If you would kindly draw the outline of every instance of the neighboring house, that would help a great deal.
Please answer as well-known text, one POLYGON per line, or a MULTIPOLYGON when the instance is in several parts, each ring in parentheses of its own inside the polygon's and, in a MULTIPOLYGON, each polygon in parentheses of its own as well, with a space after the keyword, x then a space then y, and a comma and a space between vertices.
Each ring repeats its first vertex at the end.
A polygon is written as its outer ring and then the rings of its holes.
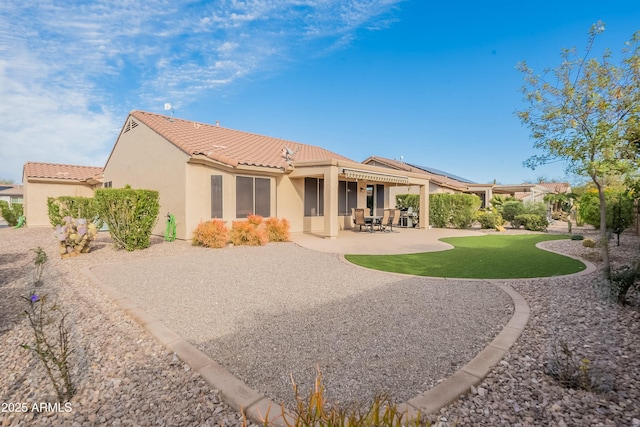
POLYGON ((23 173, 24 203, 24 213, 29 227, 51 226, 48 216, 47 197, 74 196, 93 197, 94 189, 102 186, 102 167, 96 167, 30 162, 24 164, 23 173))
MULTIPOLYGON (((553 190, 541 185, 533 184, 503 185, 499 184, 480 184, 450 173, 433 168, 413 164, 393 159, 372 156, 364 160, 364 164, 372 165, 421 174, 430 181, 429 193, 457 193, 476 194, 481 198, 483 207, 490 205, 490 201, 495 194, 519 197, 519 200, 542 201, 544 196, 553 190)), ((411 186, 397 186, 391 190, 391 195, 394 199, 396 194, 411 194, 416 192, 411 186)))
POLYGON ((11 206, 14 204, 23 204, 23 185, 4 184, 0 184, 0 199, 5 201, 11 206))
POLYGON ((381 215, 384 208, 395 206, 395 198, 389 196, 396 185, 409 185, 421 196, 420 227, 426 228, 428 222, 428 206, 429 176, 411 171, 391 171, 387 168, 359 163, 322 148, 299 143, 141 111, 133 111, 127 118, 104 168, 104 186, 119 188, 130 185, 134 188, 156 189, 160 193, 161 218, 153 233, 162 235, 165 225, 163 219, 168 212, 176 217, 178 239, 189 239, 200 221, 219 218, 231 225, 232 221, 246 219, 247 215, 253 213, 266 217, 287 218, 291 232, 310 232, 328 238, 337 238, 339 230, 352 228, 352 208, 369 206, 373 213, 381 215))

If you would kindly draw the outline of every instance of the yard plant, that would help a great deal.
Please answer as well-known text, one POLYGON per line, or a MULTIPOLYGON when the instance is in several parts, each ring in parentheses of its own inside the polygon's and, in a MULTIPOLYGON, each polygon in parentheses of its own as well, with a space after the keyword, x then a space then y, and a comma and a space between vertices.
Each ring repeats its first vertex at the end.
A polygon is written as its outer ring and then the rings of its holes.
POLYGON ((104 188, 95 191, 95 198, 100 216, 108 225, 110 234, 116 248, 131 251, 138 249, 144 249, 150 246, 150 239, 151 233, 158 220, 159 206, 159 192, 154 190, 134 189, 128 186, 122 189, 104 188))
POLYGON ((454 249, 437 252, 391 255, 345 255, 347 260, 361 266, 384 271, 422 276, 457 278, 500 279, 545 277, 575 273, 585 269, 586 265, 575 259, 536 248, 537 243, 550 240, 567 239, 564 235, 528 234, 526 235, 489 235, 483 236, 446 238, 441 240, 454 246, 454 249))

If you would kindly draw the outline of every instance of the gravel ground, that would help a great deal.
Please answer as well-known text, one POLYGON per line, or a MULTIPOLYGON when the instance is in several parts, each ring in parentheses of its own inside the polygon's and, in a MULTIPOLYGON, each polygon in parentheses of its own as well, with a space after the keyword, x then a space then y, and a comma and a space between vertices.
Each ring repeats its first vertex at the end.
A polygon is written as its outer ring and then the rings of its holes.
MULTIPOLYGON (((147 250, 130 253, 113 251, 102 234, 93 252, 71 260, 59 260, 50 231, 40 229, 0 230, 0 333, 2 344, 0 362, 0 404, 54 402, 54 395, 37 360, 19 345, 32 342, 32 333, 21 313, 31 286, 34 256, 28 249, 41 245, 49 255, 41 293, 47 293, 69 314, 68 321, 72 332, 74 377, 80 388, 69 412, 0 413, 1 425, 241 425, 241 416, 219 400, 218 394, 119 310, 81 274, 83 267, 113 263, 111 269, 123 274, 119 286, 130 284, 153 315, 153 307, 184 306, 195 315, 208 314, 189 324, 176 312, 165 310, 162 319, 256 389, 276 399, 284 394, 289 372, 299 369, 300 383, 313 374, 315 359, 322 370, 336 373, 324 375, 330 396, 345 401, 385 388, 393 390, 398 400, 414 395, 466 362, 501 329, 511 309, 501 293, 483 282, 451 282, 444 289, 428 279, 399 278, 358 269, 358 282, 338 272, 342 268, 354 269, 330 255, 306 251, 291 244, 270 245, 265 248, 231 248, 221 251, 209 251, 180 242, 155 244, 147 250), (494 317, 473 324, 478 307, 460 300, 462 295, 486 294, 498 299, 484 303, 494 317), (260 272, 259 281, 247 271, 248 261, 258 252, 261 258, 272 255, 270 267, 260 272), (165 275, 191 265, 200 265, 213 279, 198 283, 199 278, 177 273, 176 277, 165 275), (146 288, 166 283, 172 286, 156 294, 170 293, 177 305, 155 297, 146 288), (239 266, 241 280, 215 281, 223 271, 239 266), (448 341, 431 340, 428 330, 440 328, 447 324, 448 341), (464 330, 481 335, 474 344, 455 340, 464 330), (339 285, 335 286, 317 277, 327 266, 339 285), (314 283, 291 293, 285 283, 314 283), (364 390, 360 385, 371 372, 379 372, 364 390), (449 325, 444 319, 466 318, 472 321, 449 325), (436 310, 443 304, 451 304, 451 313, 436 310), (167 260, 177 256, 177 264, 167 266, 167 260), (437 366, 426 376, 423 368, 437 366), (397 376, 400 371, 421 375, 397 376), (302 273, 293 266, 304 262, 302 273), (155 266, 144 274, 143 265, 155 266)), ((640 425, 639 300, 634 292, 629 308, 608 304, 600 296, 596 276, 508 282, 531 304, 532 316, 521 338, 477 388, 429 419, 442 425, 640 425), (575 358, 588 357, 597 389, 591 392, 567 389, 545 373, 544 365, 552 358, 553 343, 567 343, 575 358)), ((616 264, 637 256, 639 239, 623 235, 621 248, 611 247, 616 264)), ((546 243, 555 250, 596 259, 593 251, 572 240, 546 243)))
POLYGON ((259 247, 235 247, 218 250, 187 248, 185 254, 111 266, 96 267, 91 270, 96 277, 129 297, 222 365, 252 388, 278 402, 294 403, 290 376, 302 390, 311 390, 317 367, 323 374, 330 399, 347 404, 372 401, 376 394, 386 393, 396 401, 405 401, 430 388, 439 380, 447 377, 473 357, 502 330, 512 315, 512 303, 509 297, 493 285, 478 281, 470 282, 444 281, 394 275, 363 269, 344 262, 337 255, 315 252, 287 242, 259 247))

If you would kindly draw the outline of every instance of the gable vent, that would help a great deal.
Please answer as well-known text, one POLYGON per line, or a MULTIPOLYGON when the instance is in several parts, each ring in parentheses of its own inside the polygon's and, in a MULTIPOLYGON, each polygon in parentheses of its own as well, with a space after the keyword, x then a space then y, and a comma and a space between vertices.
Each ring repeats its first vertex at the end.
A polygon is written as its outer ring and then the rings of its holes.
POLYGON ((133 129, 138 126, 138 125, 137 121, 136 123, 133 119, 129 121, 125 127, 123 134, 133 129))

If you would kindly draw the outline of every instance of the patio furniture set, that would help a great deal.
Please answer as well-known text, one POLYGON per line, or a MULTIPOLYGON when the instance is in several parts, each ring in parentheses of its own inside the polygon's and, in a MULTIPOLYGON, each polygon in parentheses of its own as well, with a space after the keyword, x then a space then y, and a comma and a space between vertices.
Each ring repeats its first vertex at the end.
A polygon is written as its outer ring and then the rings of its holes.
POLYGON ((359 208, 353 209, 353 219, 355 225, 359 226, 361 232, 363 227, 370 232, 374 232, 376 226, 379 231, 393 231, 393 226, 400 227, 401 213, 400 209, 384 209, 382 216, 376 215, 365 215, 365 209, 359 208))

